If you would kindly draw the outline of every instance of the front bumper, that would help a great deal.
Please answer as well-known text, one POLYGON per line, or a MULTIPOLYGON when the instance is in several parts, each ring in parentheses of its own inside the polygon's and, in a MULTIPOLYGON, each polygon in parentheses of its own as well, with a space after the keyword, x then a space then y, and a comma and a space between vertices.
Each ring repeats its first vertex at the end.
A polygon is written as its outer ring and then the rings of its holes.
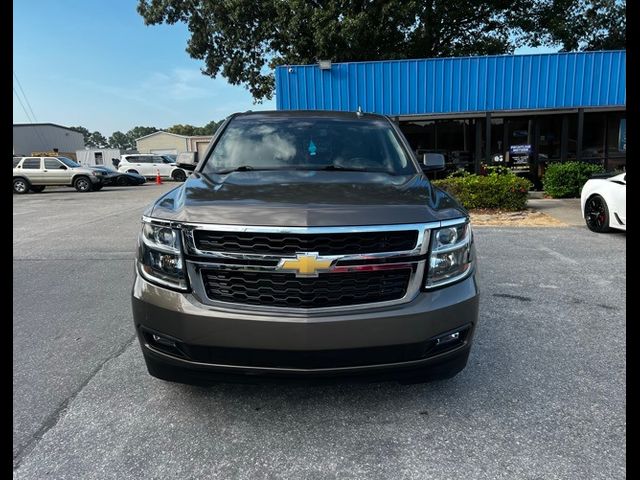
POLYGON ((456 284, 433 291, 422 292, 411 302, 384 308, 379 307, 351 313, 347 310, 338 314, 274 315, 259 311, 212 308, 197 301, 192 295, 172 291, 147 282, 137 271, 132 294, 134 323, 150 373, 156 375, 159 366, 185 373, 187 382, 194 383, 197 378, 226 376, 321 377, 422 370, 453 363, 460 369, 464 367, 478 319, 478 290, 475 274, 456 284), (434 347, 437 338, 445 333, 461 331, 460 341, 447 348, 434 347), (177 348, 168 348, 153 341, 154 334, 176 343, 177 348))

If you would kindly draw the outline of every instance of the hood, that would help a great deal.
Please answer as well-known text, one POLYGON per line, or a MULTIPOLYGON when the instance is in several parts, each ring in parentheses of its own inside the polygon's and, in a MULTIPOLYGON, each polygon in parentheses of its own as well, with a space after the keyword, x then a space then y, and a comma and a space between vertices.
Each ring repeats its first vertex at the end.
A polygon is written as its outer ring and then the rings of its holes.
POLYGON ((195 172, 181 186, 170 191, 155 202, 147 213, 156 218, 188 222, 220 224, 267 226, 326 226, 396 224, 438 221, 467 215, 466 211, 444 192, 432 186, 422 175, 398 176, 369 172, 283 171, 250 171, 208 176, 195 172))

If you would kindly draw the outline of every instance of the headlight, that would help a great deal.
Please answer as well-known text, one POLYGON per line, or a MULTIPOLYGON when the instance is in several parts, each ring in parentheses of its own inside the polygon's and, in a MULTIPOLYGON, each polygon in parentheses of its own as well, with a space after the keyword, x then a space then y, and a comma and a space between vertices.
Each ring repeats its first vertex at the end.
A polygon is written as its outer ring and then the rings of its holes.
POLYGON ((166 226, 143 222, 142 231, 140 235, 138 259, 142 276, 147 279, 165 286, 183 291, 188 290, 180 241, 180 231, 166 226))
POLYGON ((439 228, 432 231, 430 253, 425 284, 425 288, 429 289, 452 283, 462 279, 470 273, 473 267, 472 248, 472 233, 470 225, 466 222, 456 225, 439 228))

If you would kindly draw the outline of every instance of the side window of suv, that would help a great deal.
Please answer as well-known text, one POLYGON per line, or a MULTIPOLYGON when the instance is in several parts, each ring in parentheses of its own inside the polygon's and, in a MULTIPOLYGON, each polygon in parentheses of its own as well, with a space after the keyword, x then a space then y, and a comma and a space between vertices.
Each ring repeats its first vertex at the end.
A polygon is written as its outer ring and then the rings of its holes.
POLYGON ((40 169, 41 167, 41 159, 39 158, 25 158, 22 164, 22 168, 25 169, 40 169))
POLYGON ((60 169, 60 168, 62 164, 56 159, 52 158, 45 158, 44 163, 45 169, 52 170, 60 169))

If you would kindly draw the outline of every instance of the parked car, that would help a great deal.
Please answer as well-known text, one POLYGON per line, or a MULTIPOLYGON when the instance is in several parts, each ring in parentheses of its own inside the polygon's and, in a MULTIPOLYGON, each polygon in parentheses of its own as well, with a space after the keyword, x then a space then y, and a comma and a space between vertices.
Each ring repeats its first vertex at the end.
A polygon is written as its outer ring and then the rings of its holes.
POLYGON ((176 166, 175 162, 172 162, 170 158, 166 158, 162 155, 144 154, 126 154, 121 156, 121 160, 117 170, 124 173, 136 173, 148 178, 155 178, 159 172, 162 178, 172 179, 176 181, 185 181, 189 173, 183 169, 176 166))
POLYGON ((90 167, 87 167, 104 173, 103 180, 103 184, 109 186, 122 186, 141 185, 146 182, 146 178, 136 173, 125 173, 113 170, 106 167, 94 166, 90 167))
POLYGON ((426 155, 420 164, 400 129, 387 117, 353 112, 277 111, 234 114, 220 127, 207 158, 201 159, 185 183, 164 194, 145 211, 139 238, 132 301, 134 323, 149 373, 164 380, 192 383, 241 377, 248 380, 259 376, 321 378, 372 374, 411 383, 452 377, 465 367, 478 319, 479 294, 476 277, 475 248, 468 213, 447 193, 432 186, 423 171, 445 168, 443 155, 426 155))
POLYGON ((83 167, 67 157, 60 156, 58 157, 22 157, 13 169, 13 192, 19 194, 25 194, 29 192, 40 193, 48 186, 71 186, 80 192, 88 192, 94 190, 100 190, 103 186, 102 179, 105 173, 83 167))
POLYGON ((583 217, 588 228, 595 232, 601 233, 616 229, 626 231, 626 172, 615 175, 595 175, 584 184, 581 193, 581 207, 583 217))

